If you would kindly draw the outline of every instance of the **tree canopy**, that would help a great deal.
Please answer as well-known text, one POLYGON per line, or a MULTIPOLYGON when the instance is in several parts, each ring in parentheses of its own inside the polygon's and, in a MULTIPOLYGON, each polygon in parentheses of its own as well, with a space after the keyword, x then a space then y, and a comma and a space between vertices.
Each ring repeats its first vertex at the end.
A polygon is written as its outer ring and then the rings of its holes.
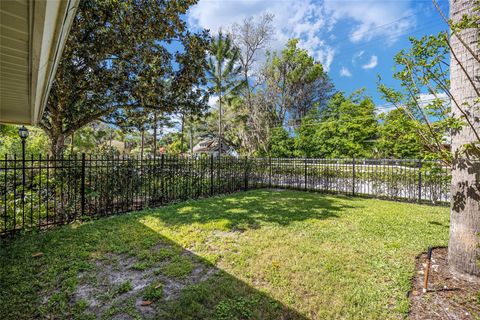
POLYGON ((266 93, 269 103, 272 107, 271 111, 275 118, 277 125, 283 125, 286 119, 288 113, 292 119, 297 120, 303 117, 313 108, 325 105, 333 87, 321 64, 315 61, 313 57, 304 49, 298 47, 299 40, 294 38, 288 41, 285 48, 279 53, 274 52, 268 56, 267 62, 263 71, 266 82, 266 93))
POLYGON ((182 1, 143 0, 139 1, 102 1, 86 0, 81 1, 64 50, 49 97, 41 126, 50 138, 52 155, 58 155, 63 151, 66 137, 92 121, 102 118, 114 119, 116 115, 121 115, 126 109, 149 108, 171 111, 175 109, 176 101, 189 93, 192 87, 204 84, 205 47, 208 41, 208 33, 191 34, 181 16, 197 1, 192 0, 182 1), (171 46, 174 41, 183 49, 174 51, 171 46))
MULTIPOLYGON (((346 98, 343 93, 339 92, 334 95, 325 108, 320 111, 318 121, 313 123, 315 130, 313 134, 313 140, 309 146, 310 151, 307 153, 317 157, 331 158, 354 157, 372 157, 376 138, 377 138, 377 122, 375 114, 375 106, 372 100, 368 97, 363 97, 359 91, 346 98)), ((301 138, 305 135, 305 126, 312 121, 307 118, 307 124, 300 126, 301 138)), ((304 149, 304 154, 308 151, 304 149)), ((303 145, 307 145, 304 141, 303 145)))

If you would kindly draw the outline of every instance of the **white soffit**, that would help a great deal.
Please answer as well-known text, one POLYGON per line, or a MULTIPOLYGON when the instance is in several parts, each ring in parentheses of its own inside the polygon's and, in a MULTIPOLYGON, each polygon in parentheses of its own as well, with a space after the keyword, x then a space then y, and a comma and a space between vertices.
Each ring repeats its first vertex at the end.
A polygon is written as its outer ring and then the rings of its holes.
POLYGON ((79 0, 0 0, 0 123, 36 124, 40 121, 60 57, 77 8, 79 0))

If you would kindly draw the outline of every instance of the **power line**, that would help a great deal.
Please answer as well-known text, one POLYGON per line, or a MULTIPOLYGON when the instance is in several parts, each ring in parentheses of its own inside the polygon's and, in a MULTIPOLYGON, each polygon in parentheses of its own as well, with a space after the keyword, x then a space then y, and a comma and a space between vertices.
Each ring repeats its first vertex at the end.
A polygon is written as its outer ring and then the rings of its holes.
MULTIPOLYGON (((419 104, 422 104, 435 101, 441 100, 446 101, 450 101, 450 98, 448 97, 437 97, 439 98, 422 99, 420 100, 419 98, 419 104)), ((382 108, 395 107, 396 105, 392 103, 388 103, 384 104, 376 106, 376 109, 382 108)))
POLYGON ((355 45, 350 45, 340 48, 342 52, 337 55, 347 54, 351 54, 352 49, 361 49, 369 47, 375 44, 380 41, 391 40, 397 39, 405 36, 412 35, 416 32, 423 30, 427 30, 438 26, 443 24, 443 22, 435 22, 426 26, 415 28, 408 32, 405 32, 406 30, 386 36, 381 37, 377 37, 361 44, 355 45))
MULTIPOLYGON (((352 121, 351 120, 359 119, 360 120, 364 119, 365 120, 373 120, 378 123, 379 118, 369 116, 367 117, 354 117, 349 121, 345 120, 337 119, 321 120, 323 119, 311 119, 317 121, 316 123, 306 124, 301 124, 302 127, 313 127, 324 124, 335 123, 352 123, 352 121)), ((294 127, 298 127, 301 125, 291 124, 281 124, 278 122, 273 122, 272 125, 275 126, 283 126, 291 128, 294 127)))
MULTIPOLYGON (((394 24, 399 21, 404 20, 408 18, 416 15, 417 14, 412 14, 392 21, 388 23, 371 28, 365 31, 360 33, 356 33, 356 35, 364 35, 370 33, 379 29, 387 29, 387 27, 394 24)), ((350 37, 345 37, 340 39, 336 39, 336 41, 335 41, 330 44, 335 44, 340 43, 344 41, 350 40, 351 37, 349 36, 350 37)), ((405 29, 408 30, 408 29, 409 28, 405 29)))
MULTIPOLYGON (((343 114, 337 113, 325 113, 321 115, 328 120, 322 120, 322 118, 310 118, 314 121, 316 121, 319 123, 307 124, 301 124, 304 126, 315 126, 321 123, 336 123, 341 122, 339 123, 351 122, 351 120, 359 119, 360 120, 364 119, 369 120, 379 120, 376 116, 369 115, 363 116, 357 116, 353 115, 350 121, 343 120, 339 119, 330 119, 341 116, 343 114)), ((448 96, 443 98, 436 98, 424 99, 420 101, 420 105, 424 104, 428 104, 430 102, 441 100, 447 102, 451 101, 448 96)), ((380 111, 381 108, 398 107, 392 103, 388 103, 379 106, 375 106, 375 110, 380 111)), ((278 126, 280 125, 288 127, 294 127, 299 125, 297 124, 287 124, 276 121, 271 124, 278 126)), ((403 105, 399 108, 404 108, 407 107, 403 105)), ((299 122, 305 118, 301 119, 297 119, 299 122)))

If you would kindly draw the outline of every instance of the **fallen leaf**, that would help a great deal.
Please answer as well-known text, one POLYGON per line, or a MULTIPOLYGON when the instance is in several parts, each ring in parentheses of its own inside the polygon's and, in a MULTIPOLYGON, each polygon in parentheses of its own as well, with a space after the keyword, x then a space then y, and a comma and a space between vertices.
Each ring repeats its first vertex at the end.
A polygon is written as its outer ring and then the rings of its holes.
POLYGON ((153 301, 147 300, 143 301, 142 300, 141 306, 147 306, 153 303, 151 302, 153 301))

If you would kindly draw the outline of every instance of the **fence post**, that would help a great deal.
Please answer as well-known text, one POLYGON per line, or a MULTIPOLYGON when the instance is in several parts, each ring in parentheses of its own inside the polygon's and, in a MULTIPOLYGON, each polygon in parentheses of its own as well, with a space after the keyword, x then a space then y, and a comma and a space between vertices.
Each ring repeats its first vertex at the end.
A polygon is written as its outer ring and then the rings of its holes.
MULTIPOLYGON (((8 156, 9 155, 5 154, 4 163, 4 183, 2 193, 3 191, 4 197, 4 204, 3 202, 4 208, 4 230, 5 234, 8 230, 7 229, 7 193, 8 195, 7 188, 7 182, 8 156)), ((40 179, 39 181, 41 185, 41 171, 39 175, 40 179)), ((40 154, 40 159, 39 166, 41 166, 41 156, 40 154)), ((40 224, 40 220, 39 218, 39 222, 40 224)))
POLYGON ((85 170, 86 158, 85 153, 82 153, 81 164, 81 214, 82 218, 84 217, 85 213, 85 170))
POLYGON ((356 157, 353 157, 352 162, 352 195, 355 196, 355 186, 356 172, 355 163, 356 165, 355 158, 356 157))
POLYGON ((25 226, 25 194, 26 176, 26 154, 25 147, 26 143, 25 139, 22 138, 22 196, 22 228, 26 227, 25 226))
POLYGON ((164 164, 164 156, 165 156, 162 152, 161 156, 160 173, 160 180, 161 196, 160 201, 161 205, 163 205, 165 201, 165 188, 164 183, 165 179, 164 164))
POLYGON ((308 159, 304 158, 304 190, 307 190, 307 176, 308 172, 307 167, 307 160, 308 159))
POLYGON ((272 186, 272 164, 271 157, 269 157, 269 188, 273 187, 272 186))
POLYGON ((214 159, 213 152, 210 157, 210 195, 213 196, 214 192, 214 159))
POLYGON ((421 199, 421 193, 422 179, 422 175, 421 173, 422 163, 420 159, 418 162, 418 200, 420 203, 421 199))
POLYGON ((245 160, 244 167, 245 165, 244 174, 244 191, 247 191, 248 187, 248 156, 245 156, 245 160))

